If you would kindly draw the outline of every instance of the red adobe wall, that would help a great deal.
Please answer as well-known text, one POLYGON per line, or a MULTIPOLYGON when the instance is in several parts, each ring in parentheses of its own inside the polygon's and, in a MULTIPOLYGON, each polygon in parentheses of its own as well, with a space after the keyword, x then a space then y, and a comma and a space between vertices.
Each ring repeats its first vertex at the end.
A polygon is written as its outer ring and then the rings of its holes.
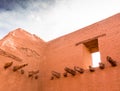
POLYGON ((120 14, 116 15, 102 21, 96 23, 92 25, 79 30, 46 43, 35 36, 25 32, 19 33, 21 32, 12 33, 8 36, 7 36, 2 40, 0 40, 0 79, 1 77, 0 82, 1 82, 0 87, 0 91, 54 91, 106 91, 120 91, 120 71, 119 73, 120 67, 120 55, 119 57, 120 51, 120 21, 120 14), (102 70, 98 68, 95 68, 95 72, 90 72, 88 68, 89 65, 92 65, 91 54, 88 49, 84 44, 84 43, 95 39, 97 38, 98 39, 98 43, 99 49, 101 56, 101 60, 105 65, 105 69, 102 70), (65 66, 66 67, 73 69, 75 65, 84 68, 85 72, 82 74, 78 73, 77 72, 75 76, 70 75, 69 73, 67 78, 63 76, 65 66), (25 74, 21 75, 20 70, 16 72, 13 72, 13 66, 25 64, 28 63, 28 64, 29 65, 24 68, 25 74), (41 71, 38 73, 39 79, 31 78, 28 77, 28 71, 35 71, 37 70, 41 71), (116 61, 117 61, 117 66, 115 67, 111 67, 111 66, 106 60, 106 56, 110 56, 111 57, 116 61), (52 79, 54 80, 50 80, 52 75, 50 71, 55 71, 61 73, 61 77, 59 79, 57 78, 52 79), (5 71, 4 66, 4 64, 13 61, 13 65, 7 69, 5 71), (24 35, 25 33, 25 37, 20 37, 24 35), (18 36, 13 36, 16 35, 18 36), (11 45, 14 44, 13 46, 11 45))
POLYGON ((33 41, 31 38, 32 35, 26 32, 24 36, 24 32, 26 31, 22 31, 22 35, 21 34, 21 30, 20 32, 18 28, 18 30, 12 33, 12 32, 7 36, 0 41, 0 84, 0 91, 39 91, 39 90, 41 91, 41 81, 42 67, 40 65, 44 59, 43 57, 44 57, 45 42, 44 42, 36 37, 34 35, 33 37, 33 41), (19 70, 15 72, 13 72, 13 67, 19 65, 24 65, 22 64, 27 64, 29 65, 23 68, 22 69, 26 72, 23 74, 21 74, 21 70, 19 70), (31 71, 37 71, 35 70, 39 70, 39 73, 37 74, 39 78, 37 79, 28 77, 28 72, 31 71), (6 69, 4 69, 4 65, 9 62, 13 62, 13 65, 10 67, 6 69), (27 33, 28 36, 26 36, 27 33), (10 44, 9 42, 10 40, 10 44), (12 45, 13 43, 14 45, 12 45), (11 47, 13 46, 13 48, 11 47), (18 60, 19 59, 21 60, 18 60))
POLYGON ((46 59, 43 64, 44 68, 43 70, 44 70, 42 81, 42 91, 102 91, 119 91, 120 89, 120 78, 119 80, 120 72, 119 74, 120 64, 119 60, 120 58, 119 54, 120 46, 120 20, 120 14, 118 14, 114 16, 102 21, 96 23, 92 25, 79 30, 70 34, 63 36, 52 41, 48 42, 46 52, 46 59), (82 42, 87 41, 94 39, 94 38, 98 38, 98 42, 100 54, 101 54, 101 60, 104 64, 105 62, 106 68, 103 70, 102 70, 98 68, 95 69, 96 71, 92 73, 88 71, 88 66, 91 65, 91 58, 90 53, 87 49, 82 43, 82 42), (62 74, 65 72, 64 69, 66 67, 73 68, 74 66, 78 66, 84 68, 86 73, 82 74, 77 73, 75 76, 71 76, 70 73, 66 78, 62 76, 62 77, 58 79, 56 77, 54 80, 50 80, 51 75, 51 71, 56 71, 62 74), (106 56, 108 56, 108 55, 118 62, 118 66, 116 67, 111 67, 109 63, 106 60, 106 56), (76 44, 80 44, 78 45, 76 47, 76 44))

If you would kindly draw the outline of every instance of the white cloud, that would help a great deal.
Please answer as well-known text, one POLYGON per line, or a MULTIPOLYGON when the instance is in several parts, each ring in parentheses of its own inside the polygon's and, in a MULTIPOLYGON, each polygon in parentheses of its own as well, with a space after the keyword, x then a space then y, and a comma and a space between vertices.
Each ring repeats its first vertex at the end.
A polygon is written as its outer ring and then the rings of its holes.
POLYGON ((47 2, 38 3, 39 0, 37 2, 33 2, 32 4, 29 3, 27 4, 28 6, 26 10, 17 9, 14 11, 9 11, 1 13, 0 14, 0 24, 3 26, 0 26, 0 32, 0 33, 4 32, 2 31, 1 30, 6 29, 4 30, 8 31, 12 30, 18 27, 20 27, 28 31, 28 32, 36 34, 38 36, 46 41, 53 39, 60 36, 71 32, 86 26, 103 19, 115 14, 119 12, 120 8, 120 4, 119 6, 120 1, 118 0, 68 0, 58 0, 54 1, 51 0, 52 3, 45 1, 47 2), (52 4, 53 3, 55 4, 52 4))

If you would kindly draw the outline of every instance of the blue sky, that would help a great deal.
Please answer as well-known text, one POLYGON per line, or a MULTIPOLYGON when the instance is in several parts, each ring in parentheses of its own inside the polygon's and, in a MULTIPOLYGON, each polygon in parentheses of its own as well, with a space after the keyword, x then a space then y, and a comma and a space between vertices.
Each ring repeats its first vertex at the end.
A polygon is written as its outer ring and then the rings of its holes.
POLYGON ((63 35, 66 34, 67 34, 76 30, 84 27, 111 16, 120 12, 120 0, 0 0, 0 38, 1 38, 7 34, 9 32, 16 29, 17 28, 22 28, 29 32, 33 34, 35 34, 41 38, 46 41, 48 41, 63 35))

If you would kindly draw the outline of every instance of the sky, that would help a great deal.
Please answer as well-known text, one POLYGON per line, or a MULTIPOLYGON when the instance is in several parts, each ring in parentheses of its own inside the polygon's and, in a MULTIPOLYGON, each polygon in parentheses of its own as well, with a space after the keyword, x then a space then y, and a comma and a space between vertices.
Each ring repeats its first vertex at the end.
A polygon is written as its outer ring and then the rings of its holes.
POLYGON ((87 26, 104 19, 116 14, 120 12, 120 0, 0 0, 0 39, 2 38, 9 33, 9 32, 18 28, 21 28, 29 32, 38 36, 45 41, 49 41, 66 34, 70 33, 79 29, 87 26))

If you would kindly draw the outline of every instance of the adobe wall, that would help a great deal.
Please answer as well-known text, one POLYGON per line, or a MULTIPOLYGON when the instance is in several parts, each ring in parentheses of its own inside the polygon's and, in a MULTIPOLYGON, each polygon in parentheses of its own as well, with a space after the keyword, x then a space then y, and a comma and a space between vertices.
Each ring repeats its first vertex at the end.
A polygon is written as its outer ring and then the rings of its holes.
MULTIPOLYGON (((42 67, 40 65, 44 60, 44 56, 45 42, 42 41, 38 39, 36 39, 36 41, 29 39, 29 37, 24 37, 26 38, 19 36, 11 36, 10 34, 8 39, 12 38, 11 39, 14 41, 15 45, 14 44, 15 48, 13 49, 9 46, 3 45, 5 46, 0 45, 0 83, 1 81, 0 87, 0 91, 39 91, 39 90, 41 91, 41 81, 42 67), (29 65, 23 68, 22 69, 24 70, 24 74, 21 74, 21 69, 19 70, 15 72, 13 71, 13 67, 19 65, 24 65, 22 64, 27 64, 29 65), (38 79, 35 79, 35 76, 31 77, 28 77, 29 73, 29 71, 36 71, 39 70, 38 77, 38 79), (6 69, 4 69, 4 65, 9 62, 13 62, 12 66, 6 69)), ((7 41, 7 39, 4 39, 0 41, 0 42, 7 41)))
POLYGON ((120 70, 119 54, 120 46, 119 48, 120 43, 119 38, 120 40, 120 14, 117 14, 117 15, 96 23, 92 25, 79 30, 46 43, 39 39, 35 38, 38 41, 34 41, 34 38, 31 42, 31 37, 24 38, 26 37, 17 36, 13 38, 18 41, 14 41, 16 48, 11 49, 11 47, 6 46, 2 46, 1 43, 5 40, 0 40, 0 60, 1 58, 0 65, 0 80, 1 84, 0 87, 0 91, 24 91, 22 90, 29 91, 102 91, 120 91, 120 81, 119 76, 120 78, 119 68, 120 70), (92 65, 91 56, 91 54, 87 47, 83 44, 94 39, 98 39, 98 45, 101 56, 101 60, 105 65, 105 69, 102 70, 98 68, 95 68, 95 72, 90 72, 88 68, 89 65, 92 65), (76 73, 75 77, 70 74, 66 77, 63 76, 64 71, 65 72, 64 68, 67 67, 73 69, 75 65, 84 68, 86 72, 82 73, 84 74, 76 73), (13 72, 13 67, 17 65, 27 64, 26 63, 29 65, 25 67, 22 69, 26 72, 23 74, 21 74, 20 70, 13 72), (117 61, 117 66, 115 67, 111 67, 111 66, 106 60, 106 56, 110 56, 115 60, 117 61), (35 77, 31 78, 28 77, 28 71, 35 71, 37 70, 41 71, 38 73, 39 79, 35 79, 35 77), (55 77, 52 81, 51 78, 52 75, 51 72, 54 71, 61 73, 61 77, 59 79, 55 77), (6 69, 4 69, 4 64, 11 61, 14 62, 12 66, 6 69))
POLYGON ((94 24, 90 26, 84 28, 72 33, 61 37, 52 41, 48 42, 46 52, 46 59, 44 62, 44 75, 42 79, 43 81, 42 86, 43 84, 42 91, 89 91, 118 91, 120 90, 119 85, 120 85, 119 78, 120 75, 119 70, 120 69, 119 62, 120 57, 119 56, 119 52, 120 46, 119 48, 120 43, 119 38, 120 40, 120 30, 119 32, 120 26, 120 14, 115 15, 115 16, 94 24), (88 66, 92 64, 91 61, 90 53, 83 44, 86 41, 88 41, 96 38, 98 39, 98 43, 99 49, 101 56, 101 60, 104 64, 105 62, 106 68, 103 70, 98 69, 100 68, 96 68, 96 71, 92 73, 88 71, 88 66), (65 72, 64 69, 66 67, 72 68, 72 70, 74 66, 78 66, 84 68, 86 73, 82 74, 77 73, 75 76, 71 76, 69 73, 68 77, 62 77, 58 79, 56 77, 54 80, 50 80, 51 75, 51 71, 56 71, 62 74, 65 72), (108 55, 118 62, 118 66, 116 67, 111 67, 109 63, 106 60, 106 56, 108 56, 108 55), (77 43, 77 47, 76 45, 77 43))

